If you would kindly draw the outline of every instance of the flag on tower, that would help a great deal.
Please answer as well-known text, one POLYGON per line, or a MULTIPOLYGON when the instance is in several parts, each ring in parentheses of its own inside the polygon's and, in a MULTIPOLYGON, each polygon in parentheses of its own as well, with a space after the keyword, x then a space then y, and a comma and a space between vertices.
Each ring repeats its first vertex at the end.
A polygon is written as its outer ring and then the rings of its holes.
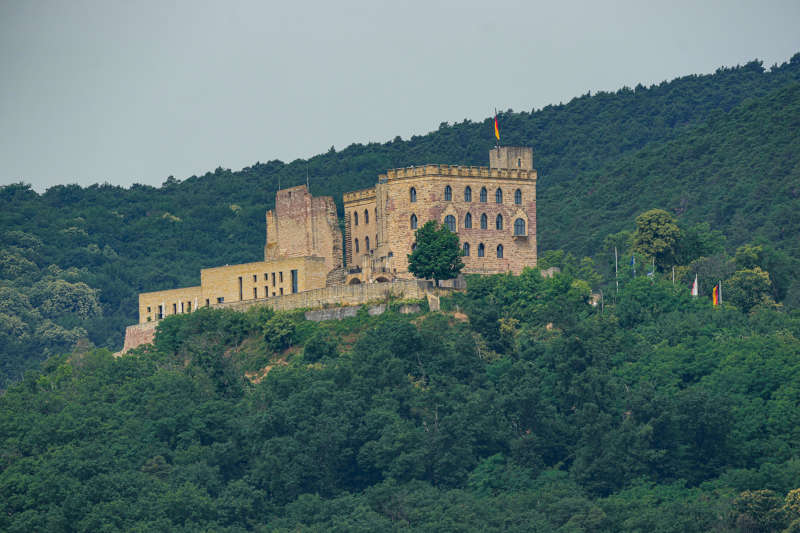
POLYGON ((693 283, 691 291, 691 295, 695 297, 698 296, 698 278, 696 273, 695 279, 693 283))
POLYGON ((494 131, 496 139, 499 141, 500 138, 498 120, 497 113, 495 113, 494 122, 494 131))

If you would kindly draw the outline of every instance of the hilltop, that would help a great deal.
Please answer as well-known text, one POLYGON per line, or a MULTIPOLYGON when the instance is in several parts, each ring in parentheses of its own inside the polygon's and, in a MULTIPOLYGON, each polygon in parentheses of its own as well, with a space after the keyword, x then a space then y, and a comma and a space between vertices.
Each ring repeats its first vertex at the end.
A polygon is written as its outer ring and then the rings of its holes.
MULTIPOLYGON (((182 180, 169 177, 160 188, 138 185, 130 187, 61 185, 39 194, 23 183, 0 188, 0 280, 6 303, 0 311, 3 377, 16 381, 31 361, 69 348, 84 338, 98 346, 120 348, 124 326, 135 321, 136 295, 140 292, 196 284, 199 268, 246 262, 259 257, 264 243, 263 218, 278 187, 303 184, 309 171, 312 193, 340 199, 343 192, 373 184, 377 174, 389 168, 428 163, 479 165, 492 142, 490 120, 441 125, 437 132, 382 144, 356 145, 290 163, 272 161, 233 171, 223 169, 182 180)), ((800 53, 784 64, 767 70, 757 61, 704 76, 688 76, 649 87, 624 88, 614 93, 588 94, 564 104, 526 112, 504 111, 500 116, 504 143, 532 146, 539 175, 538 220, 540 252, 560 249, 578 256, 592 256, 603 273, 608 274, 610 251, 603 241, 607 235, 632 227, 635 215, 654 206, 671 211, 686 228, 705 222, 725 237, 723 248, 730 254, 743 243, 761 243, 781 254, 785 284, 780 295, 788 306, 797 303, 797 262, 800 250, 796 237, 800 232, 800 147, 798 101, 800 53)))

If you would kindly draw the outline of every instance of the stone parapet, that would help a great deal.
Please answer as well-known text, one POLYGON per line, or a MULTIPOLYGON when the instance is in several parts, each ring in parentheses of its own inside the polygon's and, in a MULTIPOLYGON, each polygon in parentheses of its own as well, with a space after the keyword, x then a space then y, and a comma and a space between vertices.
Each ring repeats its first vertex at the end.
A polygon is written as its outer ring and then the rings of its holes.
POLYGON ((479 166, 464 166, 432 164, 402 168, 390 169, 384 174, 379 175, 379 181, 384 180, 390 182, 394 180, 424 177, 454 177, 491 178, 533 180, 537 179, 537 170, 494 168, 479 166))

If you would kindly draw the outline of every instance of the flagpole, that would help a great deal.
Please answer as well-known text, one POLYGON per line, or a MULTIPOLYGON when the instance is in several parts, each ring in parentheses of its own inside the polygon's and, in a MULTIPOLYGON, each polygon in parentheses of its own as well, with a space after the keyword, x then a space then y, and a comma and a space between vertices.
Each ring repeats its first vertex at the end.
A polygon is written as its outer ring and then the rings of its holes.
POLYGON ((719 283, 718 288, 719 286, 718 293, 718 303, 721 304, 722 302, 722 283, 720 279, 719 281, 719 283))
POLYGON ((618 294, 619 287, 618 276, 618 259, 617 248, 615 245, 614 249, 615 255, 615 272, 616 290, 617 296, 618 294))

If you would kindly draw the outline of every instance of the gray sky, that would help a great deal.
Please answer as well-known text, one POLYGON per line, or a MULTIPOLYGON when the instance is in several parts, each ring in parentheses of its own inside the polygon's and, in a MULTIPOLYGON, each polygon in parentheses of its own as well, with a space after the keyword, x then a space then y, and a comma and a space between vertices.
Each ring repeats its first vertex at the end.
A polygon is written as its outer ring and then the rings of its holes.
POLYGON ((262 160, 306 158, 335 147, 427 133, 444 121, 481 120, 497 109, 532 110, 586 93, 652 83, 761 59, 766 67, 786 61, 800 49, 800 0, 724 1, 522 2, 461 0, 452 2, 264 2, 26 0, 0 0, 0 185, 23 180, 39 190, 60 183, 160 184, 169 174, 181 179, 221 167, 238 169, 262 160))

